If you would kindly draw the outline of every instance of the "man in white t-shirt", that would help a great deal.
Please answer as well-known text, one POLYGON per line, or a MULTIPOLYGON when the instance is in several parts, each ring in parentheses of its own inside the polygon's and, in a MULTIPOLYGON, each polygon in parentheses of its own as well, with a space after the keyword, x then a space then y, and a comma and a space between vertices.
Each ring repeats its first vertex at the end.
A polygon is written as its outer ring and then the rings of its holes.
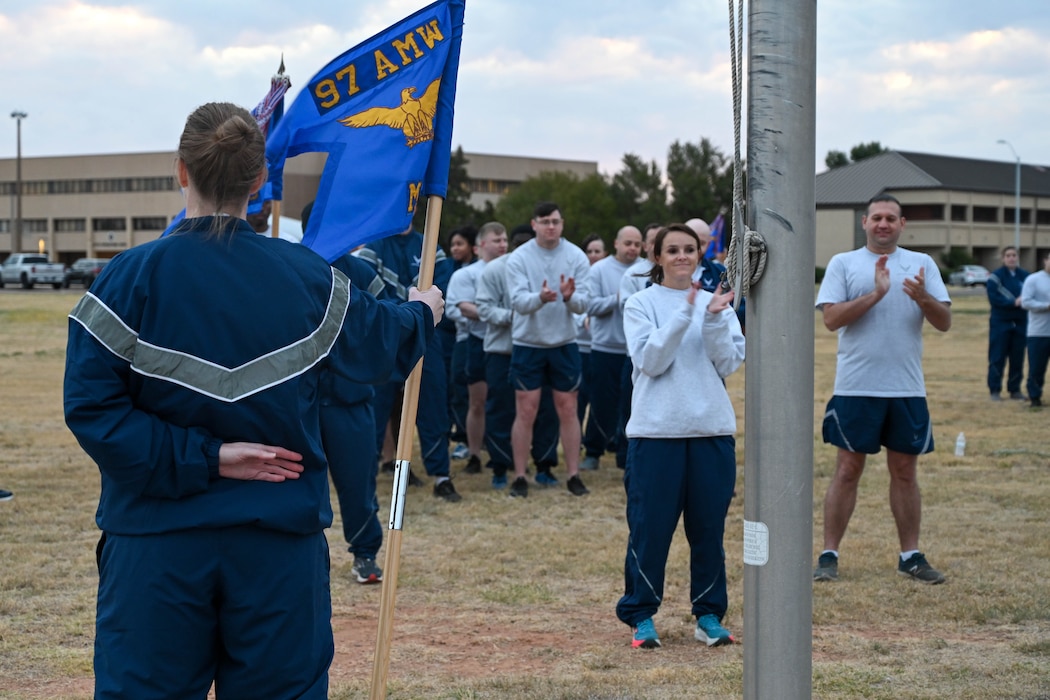
POLYGON ((823 440, 838 447, 836 468, 824 500, 824 548, 814 572, 815 581, 835 581, 838 576, 838 549, 855 506, 858 486, 868 454, 876 454, 885 445, 890 479, 890 503, 900 542, 898 573, 932 585, 944 582, 944 576, 930 565, 918 548, 921 516, 921 498, 916 476, 918 455, 933 451, 933 439, 922 369, 922 328, 925 320, 942 333, 951 327, 950 299, 935 262, 927 255, 898 247, 897 243, 906 223, 898 199, 885 194, 872 198, 862 222, 866 235, 866 247, 832 257, 816 300, 828 330, 839 332, 835 392, 828 405, 823 424, 823 440))

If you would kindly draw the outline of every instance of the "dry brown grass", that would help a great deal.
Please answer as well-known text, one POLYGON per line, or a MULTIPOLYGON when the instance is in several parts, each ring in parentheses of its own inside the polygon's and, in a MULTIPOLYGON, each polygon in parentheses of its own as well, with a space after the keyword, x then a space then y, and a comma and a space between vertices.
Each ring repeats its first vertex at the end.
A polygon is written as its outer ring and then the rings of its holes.
MULTIPOLYGON (((929 331, 925 361, 938 450, 919 461, 924 499, 923 548, 950 579, 945 586, 924 587, 894 575, 896 540, 886 498, 887 480, 881 456, 873 459, 862 485, 858 507, 842 549, 842 580, 813 588, 813 696, 821 698, 1050 698, 1050 553, 1046 521, 1050 506, 1048 412, 1031 411, 1014 402, 989 403, 983 383, 986 352, 986 303, 980 295, 956 298, 954 328, 947 336, 929 331), (965 431, 968 455, 953 457, 954 437, 965 431)), ((680 536, 670 557, 665 604, 656 619, 665 647, 650 653, 630 649, 627 629, 615 619, 613 608, 620 594, 626 531, 621 473, 607 463, 587 480, 593 494, 584 499, 537 489, 523 502, 490 491, 487 475, 457 477, 464 500, 459 506, 438 502, 426 489, 409 492, 390 676, 391 698, 629 698, 740 697, 744 645, 706 650, 692 640, 688 610, 687 551, 680 536)), ((0 294, 0 443, 3 453, 0 486, 16 491, 16 499, 0 506, 0 698, 90 698, 95 568, 97 472, 64 428, 60 403, 66 314, 78 296, 73 292, 3 290, 0 294)), ((332 670, 332 698, 367 697, 380 591, 352 583, 338 525, 331 533, 337 657, 332 670)), ((742 626, 741 498, 728 515, 726 548, 730 583, 729 627, 739 634, 742 626)), ((814 418, 821 416, 833 381, 835 338, 817 325, 814 418)), ((830 475, 835 451, 815 439, 814 552, 819 545, 820 503, 830 475)), ((742 417, 743 373, 728 383, 742 417)), ((380 477, 379 491, 385 517, 391 479, 380 477)))

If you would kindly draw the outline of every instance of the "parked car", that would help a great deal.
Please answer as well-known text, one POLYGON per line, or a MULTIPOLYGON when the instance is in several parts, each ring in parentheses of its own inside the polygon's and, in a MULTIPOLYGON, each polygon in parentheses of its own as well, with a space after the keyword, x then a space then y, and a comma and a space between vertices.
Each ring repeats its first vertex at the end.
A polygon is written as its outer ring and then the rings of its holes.
POLYGON ((977 265, 964 265, 951 272, 948 280, 950 285, 971 287, 979 284, 982 285, 986 284, 990 273, 985 267, 977 265))
POLYGON ((102 270, 109 261, 109 259, 90 258, 80 258, 67 271, 65 277, 64 286, 68 288, 71 283, 81 283, 86 290, 91 286, 96 277, 100 274, 102 270))

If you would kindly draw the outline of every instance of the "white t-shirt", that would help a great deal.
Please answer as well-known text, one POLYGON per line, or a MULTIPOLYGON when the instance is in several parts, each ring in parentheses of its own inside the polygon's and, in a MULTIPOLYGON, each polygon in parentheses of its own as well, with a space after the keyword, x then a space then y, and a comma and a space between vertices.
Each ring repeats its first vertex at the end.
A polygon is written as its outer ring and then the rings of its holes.
MULTIPOLYGON (((837 366, 834 393, 841 396, 898 397, 926 397, 926 392, 922 367, 922 331, 924 316, 917 303, 904 292, 904 281, 915 277, 921 268, 925 270, 926 291, 938 301, 951 303, 937 265, 929 255, 899 248, 888 256, 887 267, 890 273, 890 288, 886 295, 860 318, 838 331, 837 366)), ((816 307, 821 310, 824 304, 846 302, 875 291, 875 265, 880 256, 865 248, 835 255, 830 261, 816 300, 816 307)))

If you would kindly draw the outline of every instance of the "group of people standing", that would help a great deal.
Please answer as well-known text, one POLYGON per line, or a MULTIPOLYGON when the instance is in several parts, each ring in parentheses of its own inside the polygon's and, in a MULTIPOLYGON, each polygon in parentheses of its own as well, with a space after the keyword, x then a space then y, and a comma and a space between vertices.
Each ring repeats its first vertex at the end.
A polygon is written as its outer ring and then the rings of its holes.
POLYGON ((1006 388, 1010 399, 1024 401, 1027 396, 1021 391, 1026 351, 1028 359, 1027 399, 1033 407, 1041 407, 1045 376, 1050 355, 1050 253, 1043 260, 1044 269, 1032 274, 1019 266, 1019 251, 1013 246, 1008 246, 1002 250, 1002 266, 991 273, 986 283, 986 292, 991 307, 989 333, 988 370, 987 384, 992 401, 1002 401, 1003 375, 1007 373, 1006 388))
MULTIPOLYGON (((65 417, 70 429, 101 471, 95 664, 96 697, 203 697, 214 682, 216 697, 325 697, 333 644, 326 530, 333 521, 326 480, 333 475, 359 582, 372 584, 383 577, 374 561, 381 539, 374 479, 396 389, 426 354, 417 423, 424 463, 437 497, 457 501, 449 469, 448 371, 466 380, 468 469, 479 472, 482 444, 488 451, 494 486, 526 499, 530 454, 538 467, 534 484, 552 486, 550 447, 561 437, 569 494, 588 494, 579 474, 612 451, 624 472, 628 537, 617 617, 631 628, 634 648, 661 646, 653 619, 661 604, 669 546, 680 517, 690 544, 690 596, 696 639, 711 647, 735 641, 722 623, 728 602, 723 542, 725 521, 736 481, 735 412, 724 382, 745 361, 744 327, 720 265, 704 257, 711 233, 703 221, 620 229, 607 259, 588 241, 586 252, 562 237, 565 221, 557 203, 542 202, 509 244, 504 225, 483 225, 473 243, 478 260, 455 271, 439 252, 434 287, 417 291, 422 236, 409 230, 329 264, 301 245, 258 235, 245 220, 248 196, 265 182, 264 140, 248 111, 216 102, 191 113, 180 141, 175 169, 186 194, 186 220, 168 236, 118 255, 70 314, 65 381, 65 417), (587 430, 582 432, 578 396, 583 385, 591 398, 587 430), (580 333, 590 333, 589 373, 580 354, 580 333), (436 331, 446 308, 455 330, 436 331)), ((951 326, 950 300, 930 257, 896 247, 904 222, 898 201, 885 195, 871 200, 864 222, 867 245, 833 258, 817 299, 827 328, 840 334, 836 386, 824 422, 824 439, 838 448, 836 471, 825 499, 824 543, 814 578, 833 581, 838 575, 838 548, 851 515, 866 455, 887 447, 893 511, 902 547, 898 573, 929 583, 944 581, 918 549, 920 502, 916 476, 917 456, 934 449, 921 368, 921 327, 927 321, 943 332, 951 326)), ((1021 305, 1032 311, 1050 309, 1050 275, 1023 284, 1021 305)))

